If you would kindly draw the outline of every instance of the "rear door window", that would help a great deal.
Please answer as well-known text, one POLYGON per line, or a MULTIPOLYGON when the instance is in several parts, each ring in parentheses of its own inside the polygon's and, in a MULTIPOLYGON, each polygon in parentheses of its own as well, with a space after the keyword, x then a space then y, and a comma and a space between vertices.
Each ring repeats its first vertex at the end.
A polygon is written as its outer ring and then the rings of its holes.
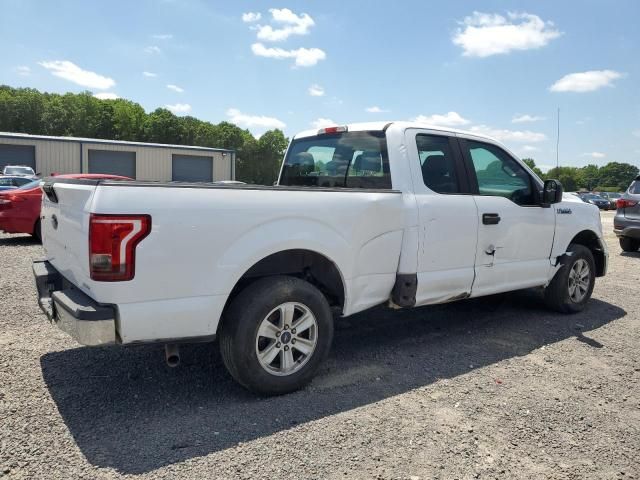
POLYGON ((392 189, 385 135, 380 131, 370 131, 368 132, 348 132, 307 137, 293 140, 286 155, 279 184, 285 186, 300 186, 334 188, 392 189))
POLYGON ((421 134, 415 136, 424 184, 430 189, 438 193, 449 194, 460 193, 460 187, 458 177, 456 171, 456 162, 449 138, 444 136, 421 134))

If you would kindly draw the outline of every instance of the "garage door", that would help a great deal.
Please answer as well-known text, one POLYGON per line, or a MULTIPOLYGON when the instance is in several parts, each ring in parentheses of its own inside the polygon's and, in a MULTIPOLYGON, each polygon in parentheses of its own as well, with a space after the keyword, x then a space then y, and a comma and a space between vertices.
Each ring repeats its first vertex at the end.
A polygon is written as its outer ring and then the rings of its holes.
POLYGON ((136 156, 135 152, 112 151, 104 150, 92 150, 90 149, 88 153, 88 165, 89 173, 97 173, 119 175, 136 178, 136 156))
POLYGON ((35 156, 35 146, 30 146, 18 145, 0 144, 0 174, 5 165, 23 165, 32 167, 35 171, 36 167, 35 156))
POLYGON ((176 155, 172 155, 172 181, 179 181, 202 182, 211 182, 213 179, 213 158, 211 157, 184 155, 176 155))

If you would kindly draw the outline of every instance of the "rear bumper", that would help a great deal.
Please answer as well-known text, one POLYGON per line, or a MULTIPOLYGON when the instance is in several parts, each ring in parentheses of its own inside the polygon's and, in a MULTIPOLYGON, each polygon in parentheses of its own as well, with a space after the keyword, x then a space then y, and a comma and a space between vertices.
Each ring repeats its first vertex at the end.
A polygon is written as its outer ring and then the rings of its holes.
POLYGON ((116 343, 116 309, 110 305, 101 305, 69 283, 48 261, 35 261, 32 266, 37 289, 39 306, 46 315, 50 322, 68 334, 80 344, 94 346, 112 344, 116 343))
POLYGON ((638 226, 631 226, 619 228, 614 228, 614 232, 617 237, 626 237, 640 240, 640 225, 638 226))

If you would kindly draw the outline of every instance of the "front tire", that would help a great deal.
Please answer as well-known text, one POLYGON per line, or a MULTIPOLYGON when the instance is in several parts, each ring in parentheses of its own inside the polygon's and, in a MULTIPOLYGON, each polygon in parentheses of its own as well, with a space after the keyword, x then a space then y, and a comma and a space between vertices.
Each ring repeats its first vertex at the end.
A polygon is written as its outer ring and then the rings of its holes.
POLYGON ((561 267, 545 290, 545 302, 547 306, 562 313, 576 313, 583 310, 591 296, 595 283, 595 263, 592 252, 582 245, 573 244, 568 247, 568 254, 563 258, 561 267))
POLYGON ((636 252, 640 247, 640 240, 634 239, 627 237, 620 237, 619 240, 620 246, 624 252, 636 252))
POLYGON ((246 388, 257 393, 271 395, 285 394, 299 389, 310 382, 329 352, 333 336, 333 319, 330 307, 325 297, 316 287, 307 282, 294 277, 282 276, 273 276, 257 280, 238 294, 225 313, 220 333, 220 346, 222 358, 229 372, 236 381, 246 388))

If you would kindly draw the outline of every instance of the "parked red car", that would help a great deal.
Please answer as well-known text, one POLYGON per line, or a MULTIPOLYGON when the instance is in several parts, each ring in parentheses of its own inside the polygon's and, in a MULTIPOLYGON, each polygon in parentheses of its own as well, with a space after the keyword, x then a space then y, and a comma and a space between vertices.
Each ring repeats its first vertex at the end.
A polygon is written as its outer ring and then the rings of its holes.
MULTIPOLYGON (((40 240, 40 225, 39 221, 40 215, 42 195, 42 191, 40 187, 41 180, 39 179, 28 183, 18 188, 5 191, 0 191, 0 230, 9 233, 25 233, 30 234, 40 240)), ((58 176, 63 178, 90 179, 133 180, 130 178, 122 176, 101 174, 66 174, 58 176)))

